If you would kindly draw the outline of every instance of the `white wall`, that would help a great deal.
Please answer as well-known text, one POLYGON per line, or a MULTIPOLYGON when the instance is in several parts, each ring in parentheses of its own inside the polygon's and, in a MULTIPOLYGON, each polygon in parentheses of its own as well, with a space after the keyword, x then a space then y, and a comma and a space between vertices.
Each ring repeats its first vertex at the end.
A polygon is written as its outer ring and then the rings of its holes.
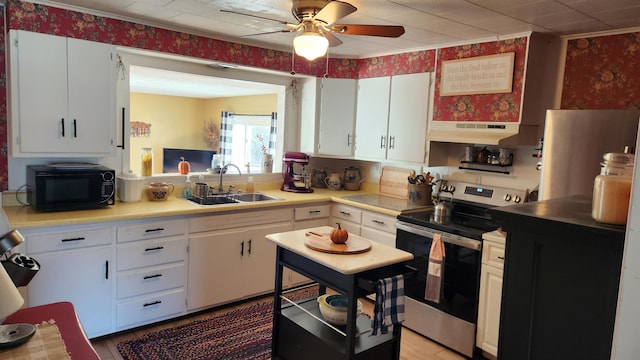
MULTIPOLYGON (((640 156, 636 156, 634 177, 632 189, 630 212, 627 227, 618 303, 611 359, 628 360, 640 358, 640 239, 640 156)), ((640 137, 636 144, 636 150, 640 142, 640 137)))

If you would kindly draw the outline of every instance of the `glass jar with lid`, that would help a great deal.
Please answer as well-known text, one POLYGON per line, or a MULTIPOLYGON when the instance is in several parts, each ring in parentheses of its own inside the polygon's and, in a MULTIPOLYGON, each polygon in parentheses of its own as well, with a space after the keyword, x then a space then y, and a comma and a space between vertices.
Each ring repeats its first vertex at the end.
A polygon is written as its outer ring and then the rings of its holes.
POLYGON ((609 224, 620 225, 626 224, 629 207, 633 171, 635 155, 626 153, 606 153, 603 157, 603 163, 601 163, 601 174, 595 177, 594 184, 592 210, 592 216, 596 221, 609 224))
POLYGON ((141 148, 140 156, 141 160, 141 176, 152 176, 153 172, 153 153, 152 148, 141 148))

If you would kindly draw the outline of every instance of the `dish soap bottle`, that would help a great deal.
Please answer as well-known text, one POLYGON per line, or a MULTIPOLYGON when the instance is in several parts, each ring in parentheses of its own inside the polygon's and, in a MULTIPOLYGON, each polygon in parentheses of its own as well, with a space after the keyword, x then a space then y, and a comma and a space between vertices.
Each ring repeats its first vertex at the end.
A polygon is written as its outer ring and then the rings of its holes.
POLYGON ((247 183, 246 190, 247 193, 252 193, 255 191, 254 184, 254 178, 251 176, 250 175, 247 179, 247 183))
POLYGON ((191 175, 187 175, 186 177, 185 186, 183 193, 183 198, 189 199, 190 198, 191 198, 193 194, 192 191, 190 176, 191 175))

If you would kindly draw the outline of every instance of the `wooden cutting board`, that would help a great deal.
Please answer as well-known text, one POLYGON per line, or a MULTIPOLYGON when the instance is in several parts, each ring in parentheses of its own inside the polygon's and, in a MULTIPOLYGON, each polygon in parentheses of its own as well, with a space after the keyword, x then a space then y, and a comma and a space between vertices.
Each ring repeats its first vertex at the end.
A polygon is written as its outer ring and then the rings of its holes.
POLYGON ((349 234, 347 242, 343 244, 336 244, 331 241, 328 234, 312 233, 305 233, 304 245, 311 249, 322 252, 334 254, 357 254, 366 252, 371 249, 371 243, 369 240, 353 234, 349 234))
POLYGON ((408 199, 408 176, 415 176, 415 171, 410 169, 406 169, 390 167, 383 167, 380 179, 380 184, 379 193, 386 196, 403 199, 408 199))

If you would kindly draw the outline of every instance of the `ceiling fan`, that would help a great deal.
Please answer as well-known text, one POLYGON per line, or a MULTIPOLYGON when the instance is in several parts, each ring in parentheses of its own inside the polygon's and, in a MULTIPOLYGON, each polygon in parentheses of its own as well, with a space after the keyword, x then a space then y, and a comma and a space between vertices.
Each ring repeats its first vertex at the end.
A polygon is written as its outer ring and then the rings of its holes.
POLYGON ((396 38, 405 33, 404 26, 384 25, 336 24, 339 20, 356 11, 356 7, 346 2, 334 0, 292 0, 292 13, 298 24, 230 10, 220 10, 224 12, 253 17, 280 23, 288 27, 286 29, 242 36, 247 37, 279 33, 300 33, 293 39, 294 51, 309 60, 313 60, 325 54, 329 46, 334 47, 343 43, 333 34, 359 35, 389 37, 396 38))

